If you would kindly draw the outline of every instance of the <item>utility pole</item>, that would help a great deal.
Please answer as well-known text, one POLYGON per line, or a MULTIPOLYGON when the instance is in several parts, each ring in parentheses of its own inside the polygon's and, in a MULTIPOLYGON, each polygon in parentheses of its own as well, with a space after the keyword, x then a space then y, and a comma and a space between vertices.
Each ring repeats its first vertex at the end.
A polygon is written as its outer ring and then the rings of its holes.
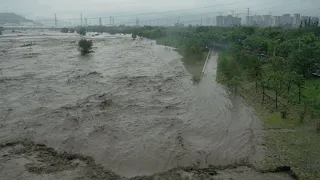
POLYGON ((249 25, 249 20, 250 8, 246 8, 248 9, 247 14, 247 25, 249 25))
POLYGON ((103 18, 99 17, 99 26, 102 26, 102 19, 103 18))
POLYGON ((80 14, 81 22, 81 26, 83 26, 83 22, 82 13, 80 14))
POLYGON ((57 17, 55 12, 54 16, 55 14, 55 26, 57 26, 57 17))
POLYGON ((136 19, 136 26, 139 26, 139 20, 137 16, 136 19))

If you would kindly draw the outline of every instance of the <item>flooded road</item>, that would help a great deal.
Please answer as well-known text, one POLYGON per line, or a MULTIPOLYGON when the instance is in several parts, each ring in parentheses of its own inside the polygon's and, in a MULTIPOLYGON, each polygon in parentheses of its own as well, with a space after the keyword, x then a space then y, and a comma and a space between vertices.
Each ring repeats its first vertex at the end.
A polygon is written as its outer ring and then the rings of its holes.
MULTIPOLYGON (((27 178, 34 179, 122 179, 142 175, 150 175, 182 166, 186 167, 205 168, 212 166, 238 165, 240 169, 233 171, 223 171, 219 173, 220 178, 240 177, 239 174, 248 173, 242 177, 251 177, 255 179, 287 179, 283 176, 262 174, 244 166, 252 164, 261 158, 256 146, 261 134, 260 123, 252 108, 248 107, 240 98, 230 98, 225 88, 215 82, 217 54, 212 54, 202 79, 198 85, 193 85, 192 78, 181 61, 181 56, 171 49, 160 46, 149 40, 133 40, 128 36, 112 36, 105 34, 92 38, 95 52, 87 56, 80 56, 77 50, 77 41, 81 38, 76 35, 65 35, 57 33, 41 33, 36 35, 14 36, 3 36, 0 40, 0 142, 16 142, 2 145, 0 163, 0 176, 9 179, 27 178), (68 155, 59 156, 43 146, 52 147, 55 151, 92 157, 95 162, 88 163, 88 158, 72 158, 68 155), (26 46, 30 41, 35 44, 26 46)), ((168 179, 176 179, 172 176, 168 179)))

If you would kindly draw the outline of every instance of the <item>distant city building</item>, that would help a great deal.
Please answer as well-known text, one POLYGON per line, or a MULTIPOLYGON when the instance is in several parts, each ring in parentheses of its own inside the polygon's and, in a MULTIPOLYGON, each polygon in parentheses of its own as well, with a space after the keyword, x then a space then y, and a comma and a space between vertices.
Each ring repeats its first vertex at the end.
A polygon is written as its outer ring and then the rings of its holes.
POLYGON ((249 16, 248 19, 248 25, 251 26, 255 23, 253 23, 254 21, 254 16, 249 16))
POLYGON ((257 26, 262 26, 263 24, 263 19, 261 15, 255 15, 254 14, 253 19, 252 25, 257 26))
POLYGON ((281 25, 281 16, 274 16, 274 23, 275 21, 274 26, 276 26, 277 27, 281 25))
POLYGON ((232 15, 229 15, 225 17, 225 20, 224 25, 227 27, 233 27, 234 25, 234 19, 232 15))
POLYGON ((312 17, 311 19, 311 23, 315 24, 315 26, 319 26, 319 18, 317 17, 312 17))
POLYGON ((216 18, 216 22, 218 27, 224 27, 224 16, 217 16, 216 18))
POLYGON ((266 27, 272 26, 272 16, 270 15, 264 15, 262 16, 263 18, 263 26, 266 27))
MULTIPOLYGON (((299 13, 295 13, 292 17, 291 14, 284 14, 280 16, 264 15, 245 16, 246 18, 245 24, 248 26, 269 27, 281 27, 292 28, 290 27, 296 28, 300 26, 300 25, 305 26, 319 26, 320 21, 318 17, 305 16, 301 16, 299 13)), ((235 17, 231 16, 233 15, 230 15, 226 16, 218 16, 213 20, 216 20, 216 25, 220 27, 230 27, 241 26, 241 18, 235 17)))
POLYGON ((230 15, 226 16, 217 16, 216 18, 217 26, 220 27, 231 27, 240 26, 241 24, 241 18, 235 17, 231 16, 233 15, 230 15))
POLYGON ((296 13, 295 15, 294 13, 292 26, 295 27, 299 27, 301 23, 301 18, 300 14, 296 13))
POLYGON ((283 14, 280 18, 280 26, 291 25, 292 25, 291 16, 290 14, 283 14))
POLYGON ((235 26, 241 26, 241 23, 242 19, 237 17, 235 17, 235 26))
POLYGON ((319 26, 319 18, 317 17, 305 16, 301 16, 301 26, 319 26))

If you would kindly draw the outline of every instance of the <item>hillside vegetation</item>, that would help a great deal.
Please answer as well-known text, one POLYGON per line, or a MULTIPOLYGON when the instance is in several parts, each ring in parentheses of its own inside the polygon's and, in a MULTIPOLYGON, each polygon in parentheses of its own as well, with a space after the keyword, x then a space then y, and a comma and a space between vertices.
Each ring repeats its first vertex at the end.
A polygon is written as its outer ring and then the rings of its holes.
POLYGON ((31 22, 35 23, 34 21, 27 19, 20 15, 18 15, 14 13, 0 13, 0 25, 7 24, 7 23, 11 24, 11 23, 15 24, 19 24, 23 22, 31 22))

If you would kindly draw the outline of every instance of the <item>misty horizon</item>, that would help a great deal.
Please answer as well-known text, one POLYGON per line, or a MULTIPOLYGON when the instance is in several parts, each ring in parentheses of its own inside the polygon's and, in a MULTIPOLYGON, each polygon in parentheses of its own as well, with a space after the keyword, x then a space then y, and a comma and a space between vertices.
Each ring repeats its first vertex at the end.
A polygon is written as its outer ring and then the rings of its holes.
POLYGON ((219 15, 220 11, 224 15, 238 14, 238 16, 244 18, 247 14, 247 8, 250 8, 250 15, 256 15, 271 14, 274 16, 279 16, 288 13, 292 15, 295 13, 299 13, 305 16, 319 16, 320 10, 320 1, 316 0, 283 0, 279 1, 273 0, 266 0, 258 2, 251 0, 227 0, 229 1, 218 0, 214 2, 207 0, 198 0, 200 1, 188 0, 183 1, 179 0, 174 2, 166 0, 160 1, 130 0, 119 2, 97 0, 87 1, 79 1, 71 0, 65 1, 59 0, 51 1, 53 0, 41 1, 31 0, 27 2, 20 0, 5 0, 2 4, 0 12, 10 12, 15 13, 36 21, 47 20, 54 20, 54 14, 56 14, 59 21, 70 20, 80 21, 80 15, 82 12, 83 18, 94 21, 98 21, 99 17, 104 17, 105 21, 109 21, 108 17, 111 16, 115 17, 120 16, 129 16, 127 17, 118 17, 115 21, 125 21, 137 18, 131 16, 138 16, 139 19, 143 19, 172 18, 180 16, 198 14, 207 14, 202 16, 202 18, 211 18, 219 15), (159 14, 148 14, 149 13, 154 13, 159 11, 159 14), (139 15, 141 14, 147 14, 149 15, 139 15))

